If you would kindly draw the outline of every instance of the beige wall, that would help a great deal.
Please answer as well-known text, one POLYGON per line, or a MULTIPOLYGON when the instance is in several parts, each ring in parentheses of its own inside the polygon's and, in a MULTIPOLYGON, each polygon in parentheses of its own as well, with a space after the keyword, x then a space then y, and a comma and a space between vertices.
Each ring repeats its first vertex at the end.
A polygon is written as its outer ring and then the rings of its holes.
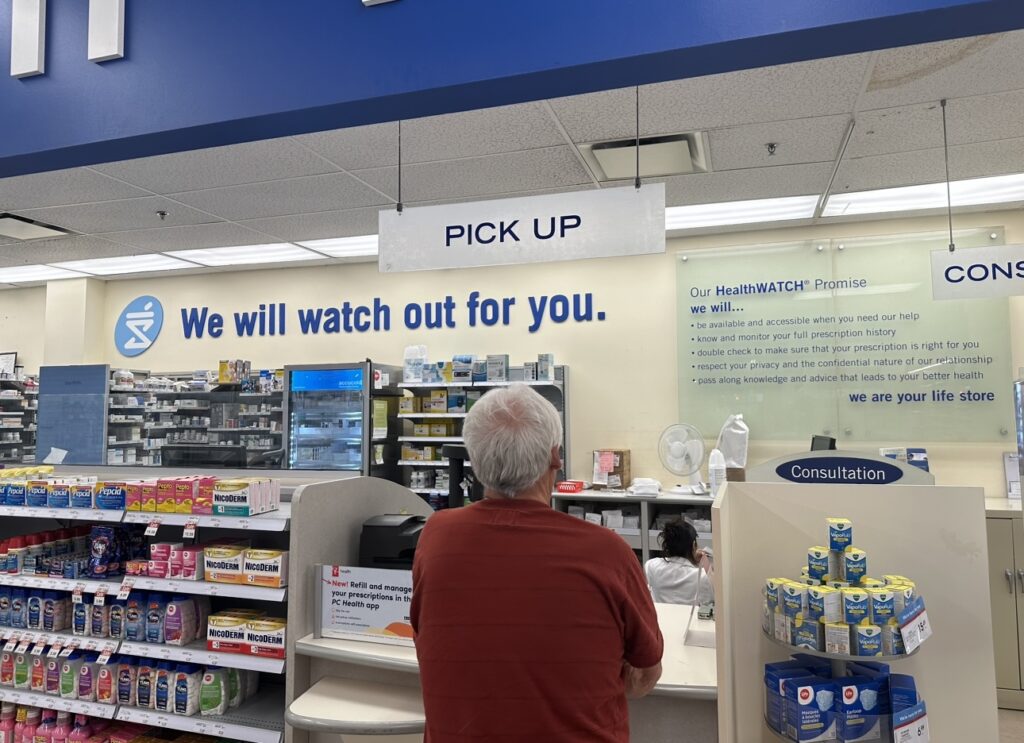
POLYGON ((43 362, 45 341, 44 324, 47 292, 43 286, 29 288, 0 291, 0 352, 16 351, 18 355, 18 363, 24 365, 27 372, 35 372, 43 362))
MULTIPOLYGON (((586 477, 589 452, 596 447, 630 448, 633 453, 634 475, 656 476, 668 485, 678 479, 661 469, 655 449, 659 432, 680 418, 676 379, 676 288, 674 252, 820 238, 937 231, 945 228, 944 220, 936 217, 732 233, 670 240, 669 255, 423 273, 380 275, 373 264, 348 264, 325 267, 262 270, 107 282, 101 322, 90 305, 86 324, 101 340, 87 343, 87 361, 107 361, 113 365, 172 372, 213 367, 220 358, 246 358, 258 367, 356 360, 366 357, 399 364, 406 344, 425 343, 432 358, 444 358, 458 352, 482 354, 507 352, 515 364, 549 351, 571 368, 570 432, 574 476, 586 477), (376 296, 393 307, 390 332, 302 336, 295 317, 296 308, 372 302, 376 296), (161 337, 146 354, 127 361, 115 351, 112 334, 114 322, 127 303, 141 294, 153 294, 162 301, 166 315, 161 337), (604 322, 554 324, 548 319, 537 333, 529 333, 528 296, 592 292, 596 309, 607 313, 604 322), (236 338, 230 313, 273 302, 288 303, 288 328, 285 337, 236 338), (403 326, 401 311, 407 302, 443 299, 449 293, 457 303, 455 329, 409 331, 403 326), (464 302, 472 289, 492 297, 516 297, 510 326, 466 327, 464 302), (181 334, 180 307, 206 306, 225 315, 225 334, 219 339, 184 340, 181 334)), ((1005 445, 955 445, 920 442, 929 448, 933 470, 942 485, 983 485, 992 496, 1003 493, 1001 454, 1005 445)), ((957 227, 1005 227, 1007 243, 1024 242, 1024 214, 1015 211, 958 216, 957 227)), ((41 358, 42 316, 27 311, 10 316, 18 327, 16 339, 30 357, 41 358), (34 316, 39 328, 34 336, 28 329, 34 316)), ((1024 297, 1010 301, 1014 367, 1024 366, 1024 341, 1015 341, 1024 327, 1024 297)), ((759 461, 806 447, 806 442, 752 442, 751 461, 759 461)), ((14 312, 21 294, 41 305, 41 288, 0 292, 0 313, 14 312)), ((45 324, 49 329, 62 320, 51 315, 45 324)), ((13 332, 5 318, 3 329, 13 332)))

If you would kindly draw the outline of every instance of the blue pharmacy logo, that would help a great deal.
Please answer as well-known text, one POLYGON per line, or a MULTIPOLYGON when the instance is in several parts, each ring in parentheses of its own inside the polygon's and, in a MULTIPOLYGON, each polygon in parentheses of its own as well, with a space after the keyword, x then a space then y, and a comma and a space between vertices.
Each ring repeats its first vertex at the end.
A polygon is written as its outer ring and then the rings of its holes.
POLYGON ((123 356, 135 357, 149 349, 159 336, 163 322, 163 309, 159 300, 152 296, 147 295, 136 298, 126 306, 117 321, 114 338, 116 347, 123 356))

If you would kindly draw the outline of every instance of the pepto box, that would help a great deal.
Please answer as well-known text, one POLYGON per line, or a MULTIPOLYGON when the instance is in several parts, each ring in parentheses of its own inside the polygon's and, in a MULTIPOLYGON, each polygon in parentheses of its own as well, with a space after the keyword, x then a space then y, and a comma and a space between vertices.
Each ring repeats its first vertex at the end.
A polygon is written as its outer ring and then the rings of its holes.
POLYGON ((176 480, 163 478, 157 481, 157 490, 156 511, 163 513, 176 513, 176 502, 175 498, 176 488, 176 480))
POLYGON ((26 500, 25 504, 30 507, 47 507, 49 491, 49 483, 45 481, 28 481, 26 488, 26 500))
POLYGON ((273 658, 285 658, 286 620, 278 618, 265 618, 251 619, 245 623, 245 643, 250 655, 273 658))
POLYGON ((94 507, 94 485, 86 483, 79 483, 71 487, 71 508, 90 509, 94 507))
POLYGON ((124 510, 126 506, 126 483, 122 482, 99 482, 95 488, 95 507, 104 510, 124 510))
POLYGON ((207 546, 204 551, 204 568, 205 580, 209 582, 240 584, 246 583, 243 573, 243 565, 246 548, 239 546, 227 545, 207 546))
POLYGON ((126 510, 133 511, 142 511, 142 482, 128 482, 126 485, 126 510))
POLYGON ((245 582, 251 585, 279 588, 287 585, 288 561, 288 552, 283 550, 263 549, 250 549, 245 552, 243 562, 243 571, 245 582))
POLYGON ((175 485, 175 504, 176 512, 180 514, 189 514, 193 513, 193 507, 198 494, 198 488, 199 482, 197 478, 191 477, 179 479, 175 485))
POLYGON ((215 477, 200 477, 198 483, 198 487, 192 509, 192 514, 209 515, 214 513, 213 506, 214 500, 213 495, 215 485, 217 481, 215 477))
POLYGON ((208 616, 207 643, 207 649, 212 651, 245 652, 246 648, 246 626, 250 617, 237 614, 219 613, 208 616))
POLYGON ((141 483, 141 497, 140 510, 144 512, 155 512, 157 505, 158 482, 154 480, 141 483))

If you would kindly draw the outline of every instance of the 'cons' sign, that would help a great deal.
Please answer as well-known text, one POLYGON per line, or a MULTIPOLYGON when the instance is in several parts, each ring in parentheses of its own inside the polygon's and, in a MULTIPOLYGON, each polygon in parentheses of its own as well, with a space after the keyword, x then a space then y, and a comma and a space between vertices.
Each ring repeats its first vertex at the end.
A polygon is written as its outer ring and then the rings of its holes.
POLYGON ((904 473, 898 466, 869 459, 863 459, 852 457, 815 457, 791 460, 778 465, 775 473, 780 477, 791 482, 810 484, 867 484, 878 485, 891 484, 900 480, 904 473))
POLYGON ((935 251, 931 253, 933 298, 938 300, 997 297, 1024 294, 1024 245, 958 249, 952 253, 945 250, 935 251))

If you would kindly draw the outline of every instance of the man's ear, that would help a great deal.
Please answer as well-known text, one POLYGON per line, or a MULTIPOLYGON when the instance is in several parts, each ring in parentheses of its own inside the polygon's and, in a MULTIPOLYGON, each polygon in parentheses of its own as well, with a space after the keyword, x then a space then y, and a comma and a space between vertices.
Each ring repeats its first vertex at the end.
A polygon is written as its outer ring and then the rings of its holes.
POLYGON ((562 468, 562 460, 560 454, 560 447, 556 445, 556 446, 552 448, 551 453, 550 467, 557 470, 562 468))

